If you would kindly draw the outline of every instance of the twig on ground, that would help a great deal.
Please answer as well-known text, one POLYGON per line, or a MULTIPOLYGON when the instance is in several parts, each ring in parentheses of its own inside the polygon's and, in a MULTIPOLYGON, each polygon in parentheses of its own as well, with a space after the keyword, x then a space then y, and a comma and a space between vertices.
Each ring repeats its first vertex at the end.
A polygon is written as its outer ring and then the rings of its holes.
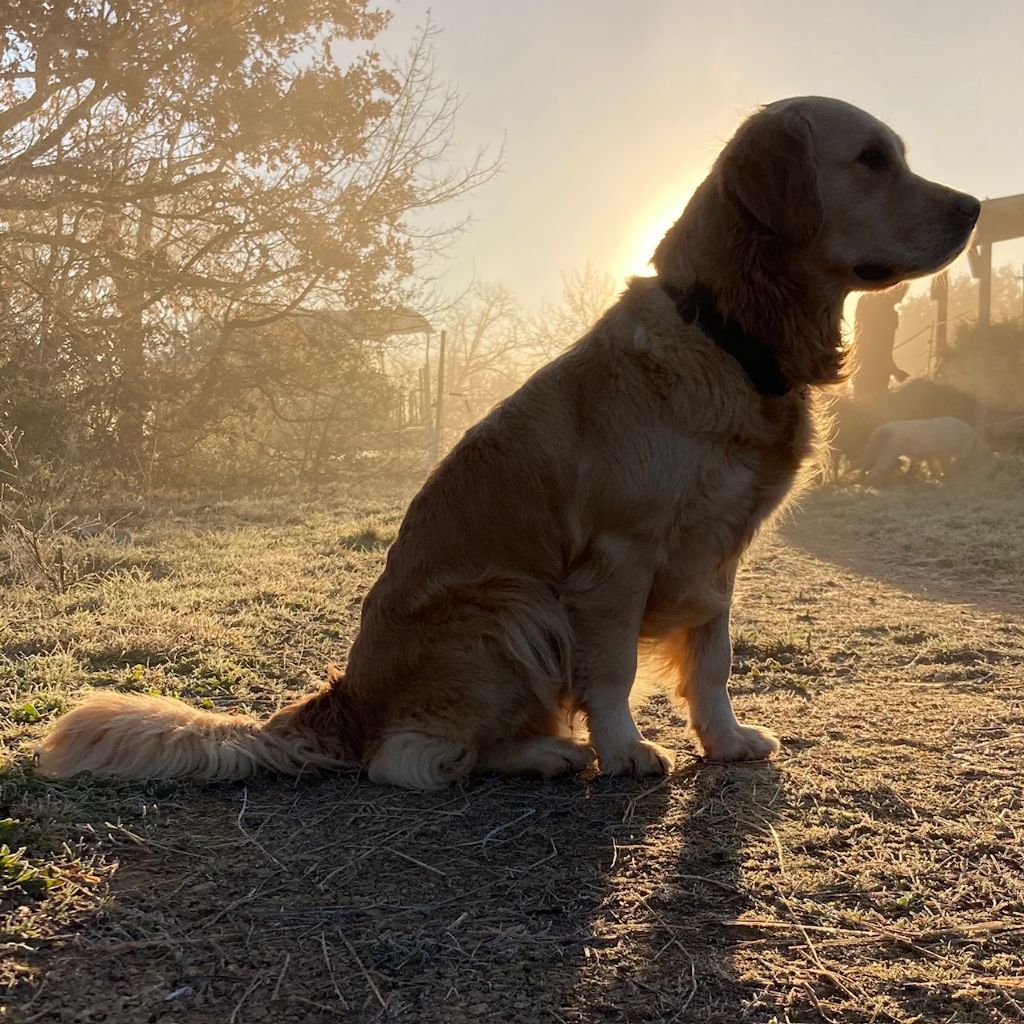
POLYGON ((236 821, 236 825, 246 842, 254 846, 266 857, 281 869, 287 872, 287 870, 280 860, 272 854, 256 839, 255 835, 247 831, 243 823, 245 814, 248 807, 248 787, 244 787, 242 797, 242 803, 236 821))
POLYGON ((339 930, 339 934, 355 961, 381 1007, 386 1009, 387 1005, 378 987, 364 965, 355 948, 344 933, 339 930))
POLYGON ((250 984, 240 999, 232 1010, 228 1020, 228 1024, 235 1024, 243 1005, 262 980, 261 976, 258 971, 254 976, 250 984))
POLYGON ((291 954, 287 953, 272 994, 270 1002, 275 1002, 278 998, 282 982, 288 970, 291 959, 291 954))
POLYGON ((483 849, 493 838, 512 826, 536 814, 536 808, 530 808, 514 819, 494 827, 484 836, 480 839, 456 844, 460 848, 479 846, 483 849))
POLYGON ((639 802, 663 788, 669 783, 671 776, 667 774, 663 776, 659 782, 643 791, 630 799, 627 804, 622 819, 623 824, 631 824, 636 812, 639 802))
MULTIPOLYGON (((321 929, 320 936, 320 943, 324 962, 338 1001, 341 1005, 347 1009, 347 1003, 340 990, 331 962, 324 932, 321 929)), ((344 935, 339 931, 344 941, 344 935)))
POLYGON ((444 871, 391 847, 386 846, 379 848, 428 871, 436 874, 442 877, 447 877, 447 873, 444 871))

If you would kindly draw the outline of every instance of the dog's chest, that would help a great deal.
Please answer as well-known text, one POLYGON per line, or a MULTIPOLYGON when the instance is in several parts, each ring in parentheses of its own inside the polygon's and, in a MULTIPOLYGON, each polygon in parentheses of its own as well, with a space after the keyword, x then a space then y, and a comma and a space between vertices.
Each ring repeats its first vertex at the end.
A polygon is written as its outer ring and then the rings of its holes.
POLYGON ((692 466, 693 475, 681 488, 672 519, 664 536, 663 558, 656 573, 649 601, 649 616, 665 614, 675 622, 683 620, 704 621, 729 604, 729 583, 736 563, 761 526, 775 513, 792 489, 799 469, 813 446, 813 423, 806 403, 793 401, 781 409, 770 408, 751 428, 724 436, 707 445, 692 466))
POLYGON ((741 449, 751 470, 751 478, 749 483, 752 514, 762 519, 770 515, 791 491, 801 467, 813 450, 815 440, 814 421, 809 396, 805 392, 778 403, 769 400, 763 403, 762 428, 747 438, 741 449))
POLYGON ((753 529, 778 506, 792 488, 800 468, 811 452, 814 444, 814 423, 809 395, 803 391, 780 399, 762 399, 759 408, 746 410, 717 431, 709 432, 694 463, 696 478, 682 493, 679 512, 684 533, 687 519, 694 516, 739 527, 741 534, 749 523, 753 529))

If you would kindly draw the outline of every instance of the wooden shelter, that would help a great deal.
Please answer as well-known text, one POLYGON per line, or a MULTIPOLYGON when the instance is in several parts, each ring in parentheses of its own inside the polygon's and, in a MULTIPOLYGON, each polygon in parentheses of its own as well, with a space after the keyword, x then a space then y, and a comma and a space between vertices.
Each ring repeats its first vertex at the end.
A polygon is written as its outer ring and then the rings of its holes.
POLYGON ((979 281, 978 327, 984 332, 990 324, 991 316, 992 246, 998 242, 1024 237, 1024 194, 1019 194, 983 200, 973 240, 967 252, 972 276, 979 281))

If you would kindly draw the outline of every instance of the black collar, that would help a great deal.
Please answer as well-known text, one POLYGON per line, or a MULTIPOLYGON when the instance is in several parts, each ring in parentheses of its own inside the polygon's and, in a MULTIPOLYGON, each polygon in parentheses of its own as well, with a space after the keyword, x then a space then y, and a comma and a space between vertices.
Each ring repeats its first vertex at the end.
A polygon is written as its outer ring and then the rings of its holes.
POLYGON ((715 295, 707 286, 697 282, 687 288, 682 289, 663 281, 658 282, 674 304, 681 318, 688 324, 693 324, 720 348, 737 360, 758 392, 765 396, 778 397, 785 395, 790 390, 777 359, 765 343, 747 331, 738 321, 724 316, 718 306, 715 295))

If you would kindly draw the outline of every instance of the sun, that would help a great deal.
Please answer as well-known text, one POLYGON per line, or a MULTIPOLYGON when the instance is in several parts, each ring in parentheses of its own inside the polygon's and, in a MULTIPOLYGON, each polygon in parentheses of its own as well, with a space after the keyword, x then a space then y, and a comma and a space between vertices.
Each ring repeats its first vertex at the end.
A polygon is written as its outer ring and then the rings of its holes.
POLYGON ((645 211, 636 221, 621 249, 615 268, 616 275, 623 279, 636 275, 642 276, 651 274, 650 262, 655 249, 669 227, 678 219, 690 197, 703 179, 704 174, 695 174, 689 178, 678 180, 654 201, 650 202, 645 211))

